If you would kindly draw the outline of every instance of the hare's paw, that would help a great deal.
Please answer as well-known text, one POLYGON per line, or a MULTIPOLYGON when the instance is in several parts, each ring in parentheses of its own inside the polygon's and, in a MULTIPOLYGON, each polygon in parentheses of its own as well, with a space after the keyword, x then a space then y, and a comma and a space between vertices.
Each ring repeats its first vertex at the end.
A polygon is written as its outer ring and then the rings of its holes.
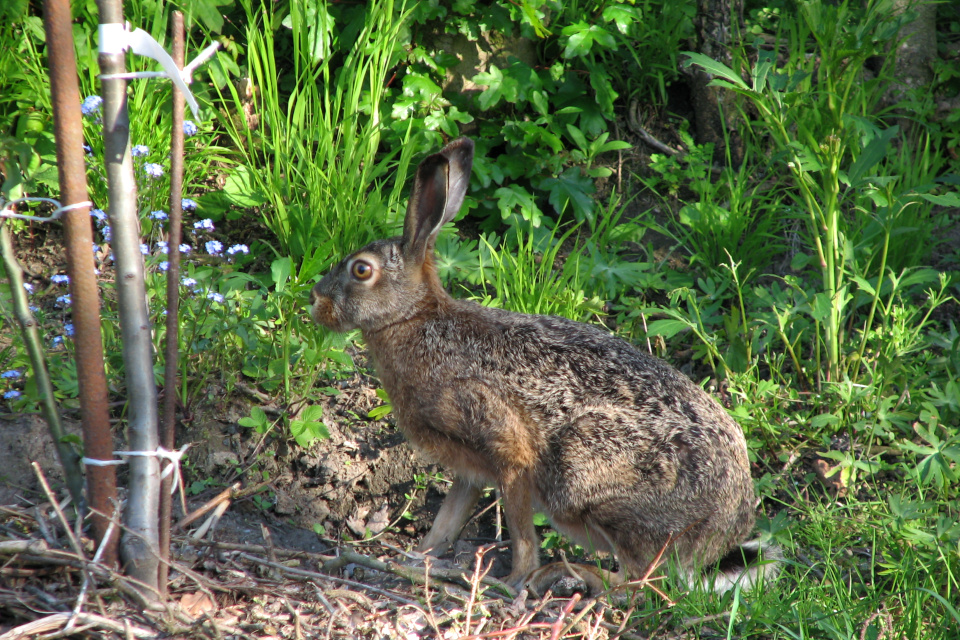
POLYGON ((417 551, 435 556, 441 556, 446 552, 457 538, 461 530, 471 515, 481 494, 481 488, 461 478, 456 478, 444 500, 431 529, 417 547, 417 551))
POLYGON ((603 570, 595 566, 569 563, 565 559, 561 562, 554 562, 539 568, 530 574, 525 581, 525 586, 538 596, 543 596, 549 589, 557 597, 570 597, 575 592, 579 592, 588 597, 595 597, 613 587, 623 583, 624 579, 622 574, 603 570))

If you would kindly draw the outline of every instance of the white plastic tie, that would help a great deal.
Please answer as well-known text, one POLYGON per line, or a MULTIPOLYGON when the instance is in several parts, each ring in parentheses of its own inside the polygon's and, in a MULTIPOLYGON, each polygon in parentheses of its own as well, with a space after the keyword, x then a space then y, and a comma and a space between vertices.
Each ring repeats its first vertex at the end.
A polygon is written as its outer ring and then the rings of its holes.
MULTIPOLYGON (((182 482, 182 477, 180 467, 180 461, 190 446, 190 442, 177 450, 168 450, 160 445, 155 451, 113 451, 114 456, 135 457, 154 457, 160 460, 167 460, 170 464, 163 469, 160 477, 161 481, 172 474, 173 479, 171 487, 171 495, 175 494, 182 482)), ((113 466, 126 464, 128 460, 103 460, 84 457, 82 461, 85 466, 113 466)))
POLYGON ((60 218, 63 213, 75 209, 86 207, 92 207, 91 201, 84 201, 68 205, 61 206, 60 202, 54 199, 39 197, 24 197, 15 199, 5 204, 0 211, 0 218, 8 218, 42 222, 49 222, 60 218), (45 217, 14 213, 11 207, 22 202, 36 202, 39 201, 46 202, 58 207, 50 216, 45 217))
POLYGON ((215 53, 220 44, 216 42, 206 48, 188 65, 181 71, 167 52, 149 33, 139 28, 130 31, 128 25, 117 23, 105 23, 99 25, 99 53, 104 54, 117 54, 130 50, 139 55, 155 59, 163 68, 164 72, 134 72, 118 74, 103 74, 99 76, 101 80, 116 79, 167 77, 175 84, 183 94, 195 118, 199 119, 199 107, 188 86, 192 79, 192 72, 215 53))

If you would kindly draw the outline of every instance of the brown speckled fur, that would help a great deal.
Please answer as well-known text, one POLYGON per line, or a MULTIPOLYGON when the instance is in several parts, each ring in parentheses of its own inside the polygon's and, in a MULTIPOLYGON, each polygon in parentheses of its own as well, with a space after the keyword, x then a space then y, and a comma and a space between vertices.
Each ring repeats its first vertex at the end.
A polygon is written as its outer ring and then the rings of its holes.
POLYGON ((669 539, 676 538, 669 550, 686 570, 713 563, 741 544, 753 529, 755 500, 743 431, 714 399, 668 364, 595 327, 562 318, 518 314, 453 299, 442 289, 433 262, 433 244, 441 226, 458 212, 469 181, 473 144, 461 138, 425 160, 419 169, 402 237, 377 241, 344 259, 313 288, 314 320, 336 331, 360 327, 400 426, 412 444, 456 474, 456 480, 421 549, 441 554, 455 539, 474 506, 482 486, 492 484, 501 489, 514 550, 513 570, 508 580, 516 584, 538 566, 538 545, 531 518, 536 510, 546 513, 558 529, 589 548, 614 551, 630 575, 639 575, 669 539), (358 263, 372 267, 366 280, 352 274, 358 263))

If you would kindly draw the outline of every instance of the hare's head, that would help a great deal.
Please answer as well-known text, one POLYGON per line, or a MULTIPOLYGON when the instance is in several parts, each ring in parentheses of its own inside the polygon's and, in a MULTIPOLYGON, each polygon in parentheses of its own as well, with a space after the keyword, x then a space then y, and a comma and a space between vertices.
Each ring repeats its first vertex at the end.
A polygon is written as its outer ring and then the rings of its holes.
POLYGON ((312 316, 317 323, 336 331, 345 331, 357 328, 367 331, 373 331, 416 315, 430 295, 443 295, 433 261, 434 244, 440 229, 457 214, 462 204, 468 187, 473 155, 473 142, 466 138, 460 138, 448 144, 439 152, 426 158, 418 168, 405 219, 403 236, 376 241, 345 258, 327 273, 311 292, 312 316))

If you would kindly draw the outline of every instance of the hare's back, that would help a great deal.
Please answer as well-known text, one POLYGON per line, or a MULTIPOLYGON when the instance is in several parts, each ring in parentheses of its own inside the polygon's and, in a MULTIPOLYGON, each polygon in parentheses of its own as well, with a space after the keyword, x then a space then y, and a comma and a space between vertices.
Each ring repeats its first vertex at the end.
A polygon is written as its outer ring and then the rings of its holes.
POLYGON ((577 513, 593 504, 621 505, 621 499, 632 505, 627 511, 653 514, 659 507, 683 501, 692 513, 700 513, 718 500, 727 506, 718 517, 729 517, 752 505, 752 487, 743 432, 718 402, 676 368, 597 327, 557 317, 514 314, 495 309, 480 310, 486 330, 474 332, 474 354, 478 354, 476 375, 487 378, 490 387, 510 396, 509 402, 521 406, 541 442, 541 466, 537 481, 541 499, 553 515, 577 513))
POLYGON ((560 317, 518 314, 490 308, 480 308, 483 320, 470 347, 474 354, 481 354, 481 366, 497 377, 503 377, 514 386, 560 399, 566 404, 613 404, 623 407, 647 408, 657 412, 657 407, 670 408, 692 423, 731 419, 713 399, 683 374, 660 358, 641 352, 628 342, 600 328, 560 317))

